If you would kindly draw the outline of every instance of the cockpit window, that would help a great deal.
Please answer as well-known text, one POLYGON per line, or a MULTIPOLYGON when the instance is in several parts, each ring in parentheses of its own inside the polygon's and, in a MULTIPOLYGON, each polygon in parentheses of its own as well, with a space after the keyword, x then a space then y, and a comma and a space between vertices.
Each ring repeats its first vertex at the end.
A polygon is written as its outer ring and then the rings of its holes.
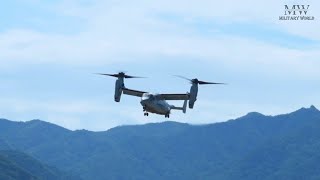
POLYGON ((142 96, 142 100, 147 100, 145 99, 154 100, 157 98, 152 94, 148 93, 144 93, 142 96))
POLYGON ((148 93, 144 93, 142 96, 142 100, 150 99, 149 98, 150 94, 148 93))

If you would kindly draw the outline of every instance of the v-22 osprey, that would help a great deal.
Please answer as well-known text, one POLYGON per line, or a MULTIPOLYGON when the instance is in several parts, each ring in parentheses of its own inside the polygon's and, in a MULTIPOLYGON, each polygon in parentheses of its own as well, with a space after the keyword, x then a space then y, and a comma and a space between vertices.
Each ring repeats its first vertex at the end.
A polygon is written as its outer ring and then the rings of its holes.
POLYGON ((116 102, 120 102, 121 96, 123 94, 139 97, 141 98, 140 104, 141 104, 143 108, 144 116, 148 116, 149 112, 165 116, 165 118, 169 118, 171 110, 180 110, 184 113, 186 113, 187 103, 189 108, 193 109, 195 101, 197 100, 198 89, 198 85, 215 84, 224 84, 226 83, 221 83, 209 82, 201 81, 196 78, 194 79, 189 79, 182 76, 176 76, 188 80, 191 84, 190 92, 178 94, 155 94, 144 91, 130 89, 125 87, 124 79, 135 78, 140 78, 142 77, 126 75, 124 72, 120 72, 117 74, 111 74, 97 73, 100 75, 110 76, 118 78, 116 79, 115 86, 114 99, 116 102), (184 102, 182 107, 177 107, 168 103, 167 100, 180 100, 184 101, 184 102))

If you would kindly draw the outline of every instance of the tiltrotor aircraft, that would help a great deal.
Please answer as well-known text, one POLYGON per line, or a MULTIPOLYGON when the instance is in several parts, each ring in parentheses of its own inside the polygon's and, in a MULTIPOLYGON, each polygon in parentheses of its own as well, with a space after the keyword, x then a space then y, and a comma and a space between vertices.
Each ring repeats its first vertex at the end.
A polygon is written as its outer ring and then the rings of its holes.
POLYGON ((189 109, 193 109, 195 101, 197 100, 198 89, 198 85, 213 84, 225 84, 223 83, 218 83, 201 81, 196 78, 194 79, 190 79, 180 76, 176 76, 188 80, 192 84, 190 90, 190 94, 189 92, 180 94, 154 94, 143 91, 135 90, 126 88, 124 84, 124 78, 142 78, 140 77, 127 75, 123 72, 119 72, 118 74, 108 74, 99 73, 97 74, 102 75, 116 77, 114 99, 116 102, 120 102, 121 97, 122 93, 127 95, 136 96, 141 98, 140 104, 143 106, 144 116, 149 116, 148 112, 163 115, 167 118, 169 118, 172 109, 177 110, 182 110, 185 114, 188 101, 189 101, 189 109), (177 107, 166 102, 166 100, 183 100, 184 102, 182 107, 177 107))

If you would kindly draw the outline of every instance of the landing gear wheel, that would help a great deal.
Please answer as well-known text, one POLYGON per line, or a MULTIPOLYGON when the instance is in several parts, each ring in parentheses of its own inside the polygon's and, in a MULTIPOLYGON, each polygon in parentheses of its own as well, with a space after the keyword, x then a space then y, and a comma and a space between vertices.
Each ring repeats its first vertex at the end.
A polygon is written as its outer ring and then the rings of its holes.
POLYGON ((166 113, 165 118, 169 118, 169 114, 167 114, 166 113))
POLYGON ((146 111, 144 114, 144 116, 148 116, 149 115, 146 111))

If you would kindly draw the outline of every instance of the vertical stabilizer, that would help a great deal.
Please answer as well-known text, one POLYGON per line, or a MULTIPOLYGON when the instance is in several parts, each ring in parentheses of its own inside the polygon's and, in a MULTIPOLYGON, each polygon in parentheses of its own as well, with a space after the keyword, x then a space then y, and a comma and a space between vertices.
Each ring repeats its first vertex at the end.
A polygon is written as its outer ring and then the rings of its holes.
POLYGON ((183 113, 186 113, 187 103, 188 100, 186 100, 188 99, 184 100, 183 109, 183 113))

